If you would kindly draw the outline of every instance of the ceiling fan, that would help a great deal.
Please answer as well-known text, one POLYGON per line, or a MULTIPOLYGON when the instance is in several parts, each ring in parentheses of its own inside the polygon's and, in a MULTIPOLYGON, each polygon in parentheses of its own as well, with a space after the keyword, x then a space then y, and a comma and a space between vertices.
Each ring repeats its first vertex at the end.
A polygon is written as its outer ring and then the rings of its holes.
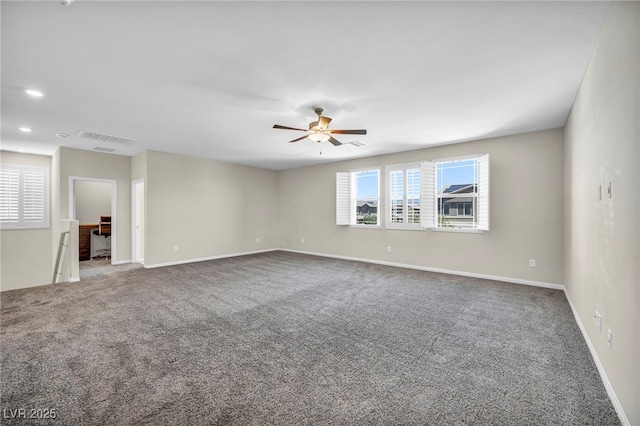
POLYGON ((343 144, 332 136, 334 134, 345 134, 366 135, 367 131, 363 129, 359 130, 335 130, 328 127, 332 119, 323 115, 322 117, 323 109, 318 107, 313 110, 318 116, 318 120, 310 123, 308 129, 295 128, 276 124, 272 128, 279 129, 294 130, 306 132, 307 134, 299 138, 289 141, 291 143, 299 141, 303 139, 308 138, 316 142, 328 141, 336 146, 342 145, 343 144))

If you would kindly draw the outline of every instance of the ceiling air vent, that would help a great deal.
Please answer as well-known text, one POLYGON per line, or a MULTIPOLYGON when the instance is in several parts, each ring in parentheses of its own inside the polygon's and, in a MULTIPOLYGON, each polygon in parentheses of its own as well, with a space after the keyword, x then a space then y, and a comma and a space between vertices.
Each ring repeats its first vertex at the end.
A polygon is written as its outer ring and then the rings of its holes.
POLYGON ((135 144, 138 140, 121 137, 93 132, 81 130, 77 136, 96 140, 114 143, 126 145, 131 145, 135 144))
POLYGON ((99 151, 105 152, 109 152, 111 153, 116 151, 115 149, 103 147, 97 146, 99 147, 95 147, 94 150, 99 151))

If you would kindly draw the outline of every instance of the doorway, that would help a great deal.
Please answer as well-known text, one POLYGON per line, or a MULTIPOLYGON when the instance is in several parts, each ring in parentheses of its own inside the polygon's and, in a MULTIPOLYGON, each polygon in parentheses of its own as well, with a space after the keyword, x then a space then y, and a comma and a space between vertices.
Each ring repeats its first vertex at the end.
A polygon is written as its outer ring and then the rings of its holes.
MULTIPOLYGON (((69 219, 78 220, 81 232, 86 231, 85 239, 81 236, 79 252, 86 259, 100 258, 109 265, 115 264, 116 254, 117 227, 116 206, 116 180, 70 176, 69 181, 69 219), (108 217, 111 221, 108 234, 99 232, 101 221, 108 217)), ((81 269, 84 262, 80 262, 81 269)))
POLYGON ((134 262, 136 262, 144 265, 145 241, 145 208, 144 185, 144 179, 132 181, 132 250, 134 262))

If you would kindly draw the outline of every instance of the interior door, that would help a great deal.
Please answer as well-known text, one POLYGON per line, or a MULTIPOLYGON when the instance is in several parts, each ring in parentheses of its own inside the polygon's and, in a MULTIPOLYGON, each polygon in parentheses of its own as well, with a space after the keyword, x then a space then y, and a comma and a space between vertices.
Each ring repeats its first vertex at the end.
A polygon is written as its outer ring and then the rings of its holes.
POLYGON ((134 197, 133 208, 134 230, 133 228, 134 248, 134 258, 136 262, 144 264, 144 253, 145 249, 144 244, 145 213, 144 208, 145 208, 144 195, 144 184, 143 180, 138 182, 134 182, 133 187, 133 193, 134 197))

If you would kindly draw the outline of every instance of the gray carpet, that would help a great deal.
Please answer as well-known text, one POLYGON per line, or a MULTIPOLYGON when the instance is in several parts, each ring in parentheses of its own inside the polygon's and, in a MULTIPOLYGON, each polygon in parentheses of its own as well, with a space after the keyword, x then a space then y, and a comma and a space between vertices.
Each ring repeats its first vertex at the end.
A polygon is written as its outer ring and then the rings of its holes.
POLYGON ((112 266, 110 258, 92 258, 92 259, 79 262, 79 275, 81 280, 96 276, 105 275, 118 271, 119 271, 144 267, 139 263, 129 263, 113 265, 112 266))
MULTIPOLYGON (((162 268, 119 270, 80 281, 2 293, 1 342, 2 382, 1 409, 55 409, 58 424, 396 424, 611 425, 619 422, 562 291, 282 252, 255 255, 162 268)), ((5 414, 4 424, 48 423, 44 421, 10 420, 5 414)))

